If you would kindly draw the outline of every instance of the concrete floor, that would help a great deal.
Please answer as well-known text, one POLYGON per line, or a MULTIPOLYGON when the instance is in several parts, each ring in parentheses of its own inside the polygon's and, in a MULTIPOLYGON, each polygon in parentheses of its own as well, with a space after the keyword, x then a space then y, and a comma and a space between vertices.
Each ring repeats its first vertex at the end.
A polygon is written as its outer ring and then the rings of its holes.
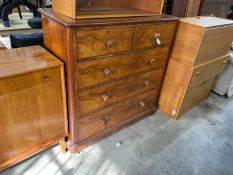
POLYGON ((189 112, 177 121, 171 120, 159 111, 154 115, 147 118, 86 149, 79 154, 73 155, 69 153, 65 154, 59 153, 59 147, 57 146, 46 151, 7 170, 7 171, 0 173, 0 175, 94 175, 233 175, 233 98, 228 99, 212 93, 208 100, 207 100, 189 112), (122 144, 119 148, 115 144, 121 140, 122 144))

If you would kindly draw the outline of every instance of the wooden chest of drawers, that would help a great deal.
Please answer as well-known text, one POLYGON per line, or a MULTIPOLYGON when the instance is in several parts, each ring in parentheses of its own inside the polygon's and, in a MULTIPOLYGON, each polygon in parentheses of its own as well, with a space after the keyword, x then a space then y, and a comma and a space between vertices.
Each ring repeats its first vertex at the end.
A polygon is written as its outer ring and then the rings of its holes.
POLYGON ((43 22, 44 41, 47 48, 49 49, 64 61, 66 65, 66 71, 68 91, 69 127, 70 131, 68 148, 74 153, 128 125, 154 113, 157 106, 157 100, 166 65, 171 43, 178 19, 170 16, 165 16, 130 18, 100 19, 90 20, 73 20, 58 13, 43 9, 41 10, 43 22))
POLYGON ((170 56, 170 59, 159 101, 159 108, 168 115, 173 118, 176 119, 203 100, 208 97, 214 83, 215 77, 222 72, 229 58, 229 51, 233 38, 233 22, 229 20, 221 19, 213 17, 199 17, 195 18, 187 18, 181 19, 179 23, 176 37, 174 42, 174 46, 170 56))
POLYGON ((38 46, 30 47, 1 51, 0 68, 0 126, 1 130, 0 145, 0 171, 25 159, 45 149, 58 143, 59 140, 67 136, 67 117, 66 100, 63 63, 44 49, 38 46))

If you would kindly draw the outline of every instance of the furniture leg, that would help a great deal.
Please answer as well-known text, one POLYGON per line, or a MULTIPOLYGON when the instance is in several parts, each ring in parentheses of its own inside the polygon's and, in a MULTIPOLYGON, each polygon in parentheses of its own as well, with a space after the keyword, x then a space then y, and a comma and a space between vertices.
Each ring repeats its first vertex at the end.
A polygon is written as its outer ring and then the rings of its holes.
POLYGON ((65 138, 60 139, 60 143, 59 141, 60 145, 60 149, 62 153, 66 153, 68 151, 65 138))

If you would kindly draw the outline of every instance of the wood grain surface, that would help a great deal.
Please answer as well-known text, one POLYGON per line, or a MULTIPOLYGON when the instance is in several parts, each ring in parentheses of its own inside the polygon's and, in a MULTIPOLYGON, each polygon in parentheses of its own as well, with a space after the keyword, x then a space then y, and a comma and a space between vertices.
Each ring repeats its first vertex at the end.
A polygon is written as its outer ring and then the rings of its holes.
POLYGON ((97 87, 86 90, 79 93, 79 98, 80 114, 82 115, 96 110, 103 107, 108 106, 121 100, 129 98, 129 97, 138 93, 144 93, 145 91, 152 90, 158 90, 160 87, 161 82, 163 74, 163 67, 162 67, 155 70, 139 75, 137 75, 133 77, 121 80, 101 86, 97 86, 97 87))
POLYGON ((134 47, 136 49, 148 47, 157 46, 166 46, 170 45, 171 42, 173 37, 173 33, 175 28, 175 24, 174 23, 171 23, 167 24, 159 24, 153 25, 141 26, 136 28, 136 33, 134 47), (158 44, 156 41, 156 37, 158 34, 158 39, 160 40, 161 44, 158 44))
POLYGON ((125 101, 120 102, 110 107, 104 109, 94 114, 89 115, 88 117, 84 117, 78 120, 80 125, 80 126, 77 133, 80 141, 100 132, 109 128, 110 128, 119 123, 142 112, 154 107, 157 101, 157 99, 158 91, 149 91, 151 92, 144 93, 133 98, 130 98, 125 101))
POLYGON ((136 73, 152 69, 157 68, 165 64, 167 60, 168 50, 169 48, 166 47, 162 48, 150 49, 148 50, 135 52, 128 54, 104 58, 104 59, 95 60, 88 62, 78 63, 78 76, 79 78, 77 82, 80 88, 82 88, 90 86, 108 81, 126 76, 136 73))
POLYGON ((134 31, 134 28, 115 28, 113 29, 105 29, 99 30, 85 31, 81 31, 77 32, 77 38, 76 36, 77 45, 78 59, 92 57, 109 54, 131 50, 134 31))

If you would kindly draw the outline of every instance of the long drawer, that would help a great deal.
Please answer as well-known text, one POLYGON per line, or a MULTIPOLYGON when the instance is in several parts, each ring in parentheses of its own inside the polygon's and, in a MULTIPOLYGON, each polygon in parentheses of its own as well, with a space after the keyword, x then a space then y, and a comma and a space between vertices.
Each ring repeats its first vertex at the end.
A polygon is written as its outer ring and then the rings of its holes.
POLYGON ((162 48, 157 48, 134 52, 133 53, 115 56, 109 57, 103 59, 93 60, 86 62, 82 62, 78 63, 78 77, 77 81, 78 83, 78 87, 81 88, 91 86, 100 83, 126 76, 136 73, 148 70, 157 68, 165 64, 167 59, 168 51, 168 47, 162 48))
POLYGON ((226 64, 229 59, 229 56, 227 56, 212 63, 206 65, 199 68, 195 69, 191 80, 190 83, 189 87, 191 87, 201 83, 202 82, 211 78, 221 73, 224 69, 226 64))
POLYGON ((24 74, 8 78, 2 79, 0 79, 0 96, 16 92, 17 91, 23 90, 28 88, 32 88, 38 86, 56 81, 59 81, 61 76, 60 73, 60 68, 58 67, 54 68, 39 71, 30 73, 28 74, 24 74))
POLYGON ((187 90, 185 94, 184 99, 183 99, 179 114, 179 116, 183 114, 189 110, 193 107, 195 106, 203 100, 207 98, 208 97, 215 82, 215 77, 214 77, 199 84, 195 86, 188 89, 187 90))
POLYGON ((100 132, 109 129, 114 126, 115 126, 128 119, 147 110, 151 109, 155 107, 157 102, 158 91, 156 90, 157 91, 152 91, 142 94, 121 102, 117 103, 98 112, 90 115, 86 117, 81 118, 78 120, 79 126, 77 132, 79 141, 83 140, 100 132))
POLYGON ((133 39, 134 29, 133 27, 129 28, 121 28, 103 29, 99 30, 83 31, 78 31, 76 35, 77 45, 78 59, 81 59, 103 55, 114 53, 131 50, 132 48, 132 43, 133 39))
POLYGON ((173 23, 169 23, 171 24, 163 24, 151 25, 141 26, 136 28, 136 33, 134 45, 134 48, 137 49, 155 46, 161 46, 168 45, 170 44, 173 37, 174 27, 175 29, 175 24, 173 23))
POLYGON ((160 86, 164 70, 163 67, 161 67, 157 69, 143 74, 122 80, 117 81, 112 83, 101 86, 100 86, 93 88, 80 92, 79 97, 80 114, 82 115, 111 104, 119 101, 135 94, 143 92, 150 90, 158 90, 160 86))

